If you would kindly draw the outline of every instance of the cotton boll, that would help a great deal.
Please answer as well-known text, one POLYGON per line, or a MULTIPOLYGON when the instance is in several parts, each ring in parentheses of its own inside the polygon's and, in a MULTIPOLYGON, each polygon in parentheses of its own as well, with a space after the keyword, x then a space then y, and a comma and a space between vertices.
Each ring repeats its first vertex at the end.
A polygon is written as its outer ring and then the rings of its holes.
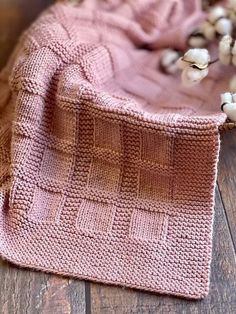
POLYGON ((232 54, 236 55, 236 42, 234 42, 232 49, 232 54))
POLYGON ((194 69, 194 72, 192 72, 193 78, 193 79, 195 82, 199 82, 203 79, 208 75, 208 68, 202 70, 194 69))
POLYGON ((215 29, 218 34, 223 35, 231 34, 232 32, 232 22, 227 18, 222 18, 218 20, 215 25, 215 29))
POLYGON ((219 58, 220 62, 224 65, 230 65, 232 61, 232 56, 230 55, 223 55, 223 54, 221 55, 220 53, 219 58))
POLYGON ((219 44, 219 50, 220 54, 222 54, 227 55, 231 53, 231 45, 233 40, 231 36, 229 35, 224 35, 219 44))
POLYGON ((206 41, 207 40, 201 37, 191 37, 188 42, 189 46, 195 48, 200 48, 205 47, 207 43, 206 41))
POLYGON ((232 57, 232 63, 235 67, 236 65, 236 56, 234 54, 232 57))
POLYGON ((229 9, 228 14, 229 19, 231 20, 234 25, 236 25, 236 8, 234 9, 229 9))
POLYGON ((195 81, 194 83, 191 77, 191 71, 189 76, 189 68, 185 68, 187 69, 184 69, 181 75, 181 78, 183 86, 188 87, 195 85, 195 81))
POLYGON ((221 94, 221 104, 230 103, 232 102, 232 94, 228 92, 227 93, 221 94))
POLYGON ((178 52, 175 50, 169 49, 165 49, 167 50, 164 50, 161 57, 160 64, 162 69, 165 73, 174 74, 178 69, 178 67, 176 63, 179 57, 179 52, 178 52))
POLYGON ((220 18, 223 17, 227 16, 226 15, 226 11, 223 7, 219 6, 215 6, 217 7, 212 8, 209 13, 208 18, 209 22, 213 24, 214 23, 220 18))
POLYGON ((162 58, 161 57, 161 62, 163 66, 169 66, 171 63, 176 62, 176 61, 179 57, 179 53, 177 51, 170 49, 165 49, 167 50, 163 51, 162 58))
POLYGON ((228 16, 231 21, 232 21, 233 25, 236 25, 236 0, 231 0, 230 2, 229 0, 228 16))
POLYGON ((229 119, 234 122, 236 122, 236 103, 228 103, 224 104, 224 105, 222 109, 226 114, 229 119))
POLYGON ((232 64, 236 66, 236 43, 235 41, 231 52, 233 56, 232 57, 232 64))
POLYGON ((221 40, 219 44, 219 58, 221 63, 225 65, 229 65, 231 63, 232 59, 231 50, 232 52, 232 41, 233 41, 231 36, 229 35, 225 35, 221 40))
POLYGON ((194 34, 190 35, 190 36, 188 40, 188 45, 193 48, 202 48, 206 46, 207 45, 207 41, 205 37, 203 35, 199 34, 194 34))
POLYGON ((188 45, 192 48, 203 48, 208 45, 206 44, 208 43, 206 38, 205 37, 202 29, 201 26, 200 27, 196 29, 189 35, 188 40, 188 45))
POLYGON ((232 77, 229 84, 230 92, 235 93, 236 93, 236 75, 232 77))
POLYGON ((208 73, 208 66, 210 61, 210 57, 207 49, 193 48, 195 49, 190 49, 184 54, 183 58, 179 59, 178 61, 178 65, 182 70, 183 68, 182 77, 182 81, 185 86, 189 86, 194 85, 201 81, 208 73))
POLYGON ((211 24, 208 22, 204 22, 206 23, 203 23, 201 27, 204 35, 205 36, 207 40, 211 41, 215 39, 216 34, 215 27, 211 24))
POLYGON ((232 95, 233 103, 236 103, 236 93, 233 93, 232 95))
POLYGON ((190 49, 184 54, 184 58, 182 58, 186 61, 196 65, 200 68, 203 68, 207 66, 210 60, 210 58, 209 53, 207 49, 203 49, 193 48, 195 49, 190 49))
POLYGON ((236 10, 236 0, 229 0, 229 8, 234 9, 236 10))
POLYGON ((169 74, 173 74, 177 72, 178 70, 178 65, 177 67, 176 63, 169 65, 167 69, 167 71, 169 74))
POLYGON ((232 32, 233 24, 232 26, 232 21, 227 17, 227 13, 229 13, 223 7, 219 6, 217 6, 212 9, 209 13, 208 17, 208 21, 207 21, 201 25, 204 35, 208 40, 212 40, 216 37, 216 33, 222 35, 231 34, 232 32))
POLYGON ((207 76, 208 72, 208 69, 200 70, 195 68, 189 67, 187 68, 185 68, 182 73, 182 79, 183 85, 188 86, 192 86, 200 82, 203 78, 207 76))
POLYGON ((186 62, 182 60, 184 59, 182 57, 178 59, 176 63, 177 67, 182 70, 190 65, 186 62))

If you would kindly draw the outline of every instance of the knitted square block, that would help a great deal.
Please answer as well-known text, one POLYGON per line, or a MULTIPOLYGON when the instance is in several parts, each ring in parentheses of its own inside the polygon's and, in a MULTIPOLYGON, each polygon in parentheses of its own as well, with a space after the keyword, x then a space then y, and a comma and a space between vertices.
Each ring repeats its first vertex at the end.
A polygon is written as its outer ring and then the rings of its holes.
POLYGON ((28 213, 33 203, 34 194, 35 190, 35 184, 29 184, 24 180, 18 178, 14 183, 11 191, 10 200, 11 207, 15 209, 13 216, 19 218, 20 214, 24 213, 28 213), (21 193, 22 189, 25 190, 23 194, 21 193))
POLYGON ((32 143, 31 139, 23 136, 17 135, 17 145, 15 145, 12 156, 12 158, 16 164, 23 165, 25 161, 26 161, 29 154, 30 154, 32 143), (23 149, 21 148, 24 147, 23 149))
POLYGON ((83 200, 80 206, 76 223, 77 228, 80 229, 96 232, 100 232, 105 233, 110 232, 112 228, 112 224, 115 212, 115 207, 112 205, 104 203, 96 202, 98 201, 83 200))
POLYGON ((170 165, 171 163, 173 151, 173 138, 165 136, 165 135, 155 132, 156 133, 152 132, 144 131, 141 134, 141 159, 151 161, 161 165, 170 165))
POLYGON ((147 199, 150 199, 164 201, 170 201, 172 197, 171 187, 172 185, 172 181, 171 176, 157 171, 141 169, 139 172, 139 184, 138 191, 139 197, 147 199))
POLYGON ((105 190, 111 192, 117 192, 118 190, 120 174, 120 166, 103 160, 94 158, 91 164, 88 182, 88 186, 96 189, 100 189, 105 190))
POLYGON ((50 192, 46 190, 36 187, 34 193, 33 200, 32 204, 33 204, 29 211, 29 218, 35 221, 44 222, 58 222, 60 214, 59 207, 60 203, 62 199, 61 195, 56 193, 50 192))
POLYGON ((53 111, 52 124, 51 131, 53 136, 55 136, 61 140, 66 141, 72 144, 76 143, 75 142, 76 119, 76 115, 73 113, 63 109, 59 107, 58 107, 53 111))
MULTIPOLYGON (((4 180, 5 182, 5 178, 8 177, 8 171, 9 161, 0 160, 1 164, 0 169, 0 185, 4 180)), ((1 150, 0 152, 1 154, 1 150)))
POLYGON ((107 80, 112 78, 113 74, 112 64, 111 59, 109 52, 109 51, 105 46, 101 46, 97 48, 96 48, 81 58, 80 64, 86 77, 89 82, 100 85, 106 82, 107 80), (93 62, 97 59, 99 55, 99 62, 93 62))
POLYGON ((66 183, 71 172, 72 158, 72 156, 55 150, 46 148, 44 152, 40 170, 39 175, 42 181, 47 180, 48 180, 55 183, 60 186, 62 186, 66 183))
POLYGON ((108 149, 113 151, 120 152, 121 150, 121 134, 120 126, 118 123, 114 123, 103 119, 98 118, 94 118, 94 128, 95 132, 94 137, 95 146, 101 148, 108 149))
POLYGON ((154 241, 165 240, 167 231, 168 223, 168 216, 165 214, 157 212, 151 211, 135 209, 133 212, 131 220, 130 232, 130 236, 137 239, 144 240, 149 240, 154 241))
MULTIPOLYGON (((19 120, 20 124, 24 127, 20 130, 22 131, 26 134, 29 130, 28 126, 32 130, 36 127, 41 123, 41 119, 43 119, 43 114, 44 100, 40 95, 28 94, 23 96, 22 102, 18 105, 16 109, 19 116, 19 120), (34 106, 32 106, 32 102, 34 102, 34 106), (30 121, 33 124, 29 124, 30 121)), ((23 135, 22 132, 21 135, 23 135)), ((17 125, 16 128, 17 130, 17 125)))
POLYGON ((208 170, 208 165, 211 161, 211 154, 209 153, 212 149, 212 145, 210 141, 202 141, 200 151, 201 149, 201 159, 199 159, 199 142, 191 142, 191 146, 189 138, 178 140, 175 141, 175 160, 178 164, 182 164, 183 162, 187 161, 186 168, 178 167, 178 169, 175 169, 175 183, 173 186, 173 197, 177 200, 181 199, 196 200, 203 201, 212 197, 212 192, 211 188, 206 189, 203 185, 198 186, 201 181, 204 176, 205 185, 206 183, 210 188, 212 180, 212 172, 208 170), (186 146, 189 148, 186 150, 186 146))

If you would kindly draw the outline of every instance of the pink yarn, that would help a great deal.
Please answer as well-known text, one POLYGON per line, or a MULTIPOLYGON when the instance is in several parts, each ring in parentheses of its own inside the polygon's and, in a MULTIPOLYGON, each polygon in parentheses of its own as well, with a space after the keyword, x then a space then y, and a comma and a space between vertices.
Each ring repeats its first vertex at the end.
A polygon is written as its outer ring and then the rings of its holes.
POLYGON ((202 298, 208 293, 211 254, 214 193, 219 146, 218 126, 225 120, 225 115, 219 111, 218 94, 226 88, 227 80, 221 70, 216 65, 212 66, 212 73, 197 87, 190 89, 182 88, 179 76, 170 76, 158 71, 161 48, 170 46, 184 49, 186 36, 202 17, 199 1, 155 0, 106 1, 85 0, 77 7, 60 4, 51 7, 24 33, 10 61, 1 74, 0 91, 0 256, 19 265, 70 276, 192 298, 202 298), (148 46, 151 50, 141 49, 148 46))

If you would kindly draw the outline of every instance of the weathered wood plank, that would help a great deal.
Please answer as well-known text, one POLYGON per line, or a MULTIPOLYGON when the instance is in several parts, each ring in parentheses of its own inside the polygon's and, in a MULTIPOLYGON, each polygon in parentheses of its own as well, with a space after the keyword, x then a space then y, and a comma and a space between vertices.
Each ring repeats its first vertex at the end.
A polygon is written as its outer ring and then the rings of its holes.
POLYGON ((213 314, 226 313, 233 313, 236 308, 236 267, 235 256, 232 242, 230 236, 224 210, 219 192, 217 187, 216 192, 216 198, 214 230, 213 252, 211 280, 210 292, 207 298, 201 301, 191 301, 182 299, 145 293, 133 291, 129 289, 121 289, 123 288, 105 286, 97 284, 91 284, 91 314, 129 314, 133 313, 138 314, 156 314, 161 313, 165 314, 170 313, 189 313, 193 314, 198 313, 209 313, 213 314))
POLYGON ((236 249, 236 192, 235 194, 236 188, 236 129, 231 131, 227 131, 222 134, 222 145, 220 154, 220 158, 218 174, 218 179, 219 189, 221 193, 222 199, 226 212, 228 223, 230 228, 231 234, 234 243, 235 251, 236 249))
POLYGON ((3 314, 53 314, 84 314, 86 311, 85 296, 85 287, 84 282, 38 272, 18 268, 0 260, 0 313, 3 314))

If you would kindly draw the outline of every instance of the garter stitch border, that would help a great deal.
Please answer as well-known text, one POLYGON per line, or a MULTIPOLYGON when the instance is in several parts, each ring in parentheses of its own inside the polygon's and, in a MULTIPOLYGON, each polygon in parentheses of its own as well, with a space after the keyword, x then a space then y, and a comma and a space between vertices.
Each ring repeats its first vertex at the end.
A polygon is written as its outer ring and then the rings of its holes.
MULTIPOLYGON (((153 26, 160 28, 164 25, 156 25, 158 19, 152 16, 154 2, 148 0, 150 11, 144 9, 142 1, 137 1, 136 11, 145 12, 139 24, 131 11, 119 1, 108 9, 95 1, 85 0, 77 9, 58 3, 47 10, 23 35, 6 68, 1 72, 0 83, 0 255, 18 265, 74 277, 196 299, 202 298, 208 293, 211 255, 214 196, 219 148, 219 136, 218 127, 225 121, 225 115, 218 112, 208 96, 220 87, 213 78, 207 79, 201 93, 197 90, 190 95, 178 85, 177 80, 158 73, 156 66, 159 56, 159 49, 179 35, 178 45, 183 45, 187 27, 201 16, 198 1, 191 1, 191 14, 184 10, 184 1, 179 1, 181 7, 171 21, 177 24, 185 18, 186 23, 175 32, 176 26, 163 37, 160 32, 151 32, 147 17, 152 17, 153 26), (138 49, 140 45, 148 43, 160 48, 154 53, 138 49), (158 89, 162 93, 159 97, 162 106, 150 111, 149 105, 156 106, 158 89), (172 95, 164 87, 170 86, 172 95)), ((155 1, 166 12, 170 12, 170 1, 155 1)))

